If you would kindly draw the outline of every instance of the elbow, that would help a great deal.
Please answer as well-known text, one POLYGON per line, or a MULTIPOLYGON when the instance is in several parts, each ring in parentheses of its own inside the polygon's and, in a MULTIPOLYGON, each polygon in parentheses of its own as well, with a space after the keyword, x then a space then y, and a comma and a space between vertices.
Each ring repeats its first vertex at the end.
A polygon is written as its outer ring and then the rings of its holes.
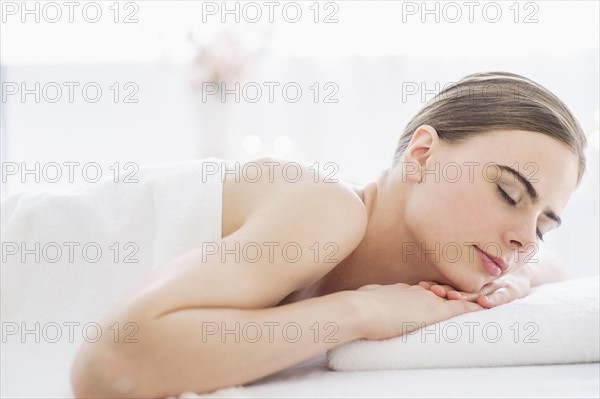
POLYGON ((136 376, 131 372, 125 370, 133 370, 126 366, 125 359, 121 356, 115 354, 109 349, 94 348, 94 344, 86 343, 80 350, 75 358, 70 370, 70 379, 74 397, 78 399, 89 398, 104 398, 108 399, 129 397, 127 398, 142 397, 136 390, 136 376))

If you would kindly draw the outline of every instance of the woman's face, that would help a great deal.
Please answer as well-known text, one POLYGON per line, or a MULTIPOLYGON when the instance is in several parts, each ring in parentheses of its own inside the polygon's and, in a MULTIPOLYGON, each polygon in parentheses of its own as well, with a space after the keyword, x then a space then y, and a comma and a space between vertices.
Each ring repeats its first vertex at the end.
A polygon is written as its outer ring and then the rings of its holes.
POLYGON ((406 251, 417 252, 420 257, 444 278, 439 280, 467 293, 477 291, 485 284, 499 277, 501 260, 488 258, 482 251, 505 261, 506 270, 502 270, 502 275, 517 270, 534 256, 539 246, 539 236, 557 227, 565 205, 575 189, 578 171, 578 158, 567 146, 544 134, 517 130, 491 132, 474 136, 461 143, 449 144, 441 141, 431 126, 422 126, 415 134, 405 153, 399 176, 407 183, 406 208, 403 216, 406 229, 414 242, 402 245, 406 251))

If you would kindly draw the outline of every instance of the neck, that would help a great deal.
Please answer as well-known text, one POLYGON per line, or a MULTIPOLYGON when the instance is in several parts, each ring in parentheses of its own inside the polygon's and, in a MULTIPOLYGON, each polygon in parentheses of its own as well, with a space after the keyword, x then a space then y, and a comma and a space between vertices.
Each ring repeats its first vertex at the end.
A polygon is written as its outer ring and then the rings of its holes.
POLYGON ((314 292, 323 295, 344 290, 354 290, 364 285, 371 284, 386 284, 405 283, 411 285, 417 284, 421 281, 430 280, 440 281, 440 276, 436 269, 421 261, 419 253, 412 255, 403 255, 402 243, 412 243, 416 242, 404 220, 404 212, 407 195, 407 185, 402 183, 400 191, 397 187, 392 190, 391 182, 393 170, 385 170, 377 181, 369 184, 363 188, 355 187, 355 191, 362 199, 368 214, 368 223, 365 235, 354 251, 325 276, 315 283, 314 292))

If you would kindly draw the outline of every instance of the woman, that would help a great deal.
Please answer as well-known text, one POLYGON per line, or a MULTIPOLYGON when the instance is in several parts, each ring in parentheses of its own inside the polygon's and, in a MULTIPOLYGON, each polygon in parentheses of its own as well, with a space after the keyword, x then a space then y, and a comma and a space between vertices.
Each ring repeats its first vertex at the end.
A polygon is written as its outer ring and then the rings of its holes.
POLYGON ((560 225, 560 215, 584 174, 586 140, 581 128, 566 106, 545 88, 519 75, 495 72, 470 75, 438 94, 410 121, 400 139, 392 164, 378 179, 362 188, 334 181, 305 166, 296 182, 269 171, 282 160, 260 159, 264 174, 259 181, 225 179, 223 186, 222 238, 218 248, 235 252, 241 248, 270 247, 259 256, 207 257, 202 248, 185 253, 158 269, 107 312, 104 324, 134 321, 139 328, 137 344, 114 343, 109 338, 81 348, 72 370, 72 383, 77 397, 163 397, 188 391, 203 392, 251 382, 336 346, 357 339, 384 339, 404 334, 406 323, 432 324, 464 313, 493 307, 527 295, 532 286, 566 278, 557 260, 543 257, 538 250, 543 235, 560 225), (294 253, 278 250, 285 245, 294 253))

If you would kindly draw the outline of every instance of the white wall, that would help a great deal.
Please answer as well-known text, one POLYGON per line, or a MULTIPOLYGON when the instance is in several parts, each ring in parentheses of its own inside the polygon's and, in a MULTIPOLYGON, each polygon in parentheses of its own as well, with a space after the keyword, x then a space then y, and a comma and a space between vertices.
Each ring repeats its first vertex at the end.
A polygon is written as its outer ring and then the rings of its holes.
MULTIPOLYGON (((7 84, 39 84, 79 82, 73 103, 68 102, 66 87, 60 102, 36 101, 29 94, 23 102, 18 95, 5 97, 0 103, 0 124, 3 168, 13 162, 41 162, 98 162, 106 174, 113 163, 157 164, 176 160, 212 156, 244 160, 273 153, 276 138, 283 135, 293 142, 291 152, 277 155, 312 163, 336 162, 341 174, 364 184, 377 178, 380 171, 389 164, 401 131, 412 116, 432 96, 434 90, 474 72, 504 70, 522 74, 549 88, 568 105, 587 132, 597 131, 588 155, 588 174, 565 210, 563 227, 547 235, 550 246, 569 263, 574 276, 599 273, 598 161, 599 45, 598 1, 480 2, 470 22, 463 2, 321 1, 320 23, 313 23, 312 2, 300 2, 305 16, 299 23, 289 23, 276 14, 274 23, 233 22, 231 14, 225 24, 218 15, 203 22, 202 2, 162 1, 121 2, 119 22, 113 22, 112 2, 100 2, 104 17, 97 24, 82 20, 80 7, 72 24, 64 17, 56 23, 3 12, 0 40, 0 79, 4 96, 7 84), (187 38, 193 33, 198 47, 210 45, 224 31, 233 32, 256 63, 241 82, 297 83, 304 91, 298 103, 287 103, 277 89, 274 103, 266 102, 266 92, 258 103, 203 101, 200 92, 192 87, 189 65, 196 51, 187 38), (333 82, 339 89, 335 96, 337 103, 313 102, 310 87, 317 81, 324 96, 326 83, 333 82), (134 96, 138 103, 113 102, 111 86, 117 81, 123 95, 131 91, 122 86, 129 81, 140 89, 134 96), (87 103, 81 96, 81 86, 94 81, 104 92, 98 103, 87 103), (502 19, 493 22, 481 12, 484 6, 495 4, 502 9, 502 19), (243 140, 250 134, 262 141, 262 147, 255 153, 246 152, 243 140), (407 83, 427 88, 426 96, 402 94, 407 83), (324 7, 331 2, 337 8, 336 23, 323 24, 323 17, 334 9, 324 7), (462 19, 453 22, 451 3, 462 8, 462 19), (122 18, 135 10, 136 23, 126 24, 122 18), (407 7, 421 7, 418 14, 407 13, 407 7), (421 12, 438 8, 437 15, 421 12)), ((60 188, 66 184, 37 184, 29 179, 25 184, 13 178, 2 184, 2 197, 25 189, 60 188)), ((43 2, 28 2, 28 8, 48 4, 43 2)), ((2 5, 20 6, 25 3, 4 1, 2 5)))
MULTIPOLYGON (((510 60, 465 58, 439 65, 434 58, 372 57, 351 57, 327 63, 309 57, 272 59, 259 65, 245 82, 296 82, 304 90, 300 101, 292 104, 284 100, 280 91, 275 91, 275 102, 268 103, 265 91, 262 100, 254 104, 246 101, 222 103, 212 98, 203 103, 201 94, 191 86, 188 65, 167 63, 9 66, 3 70, 3 82, 24 82, 29 89, 38 81, 41 87, 48 82, 78 82, 73 103, 68 102, 67 87, 58 103, 50 103, 42 96, 37 104, 33 95, 27 95, 24 102, 16 95, 6 97, 2 112, 4 162, 41 162, 98 162, 106 173, 113 162, 135 162, 140 165, 211 156, 244 160, 274 152, 273 140, 282 134, 292 140, 293 148, 285 157, 311 163, 335 162, 340 168, 340 174, 364 183, 376 179, 380 171, 390 162, 399 134, 412 116, 433 93, 403 96, 403 84, 414 83, 431 91, 470 73, 486 70, 506 70, 522 74, 549 88, 568 104, 587 132, 595 128, 593 115, 598 106, 598 59, 592 51, 567 58, 543 56, 515 58, 510 60), (315 82, 333 82, 338 86, 337 103, 314 102, 309 86, 315 82), (110 87, 115 82, 133 82, 140 89, 133 97, 138 103, 115 102, 110 87), (88 82, 96 82, 104 91, 98 103, 86 102, 79 89, 88 82), (243 140, 249 133, 258 136, 264 143, 259 153, 249 154, 244 151, 243 140)), ((547 235, 549 245, 569 263, 574 276, 598 273, 598 150, 590 147, 587 176, 565 211, 563 227, 547 235)), ((25 189, 49 188, 65 186, 60 184, 36 184, 29 174, 24 185, 11 175, 3 186, 3 196, 25 189)))

